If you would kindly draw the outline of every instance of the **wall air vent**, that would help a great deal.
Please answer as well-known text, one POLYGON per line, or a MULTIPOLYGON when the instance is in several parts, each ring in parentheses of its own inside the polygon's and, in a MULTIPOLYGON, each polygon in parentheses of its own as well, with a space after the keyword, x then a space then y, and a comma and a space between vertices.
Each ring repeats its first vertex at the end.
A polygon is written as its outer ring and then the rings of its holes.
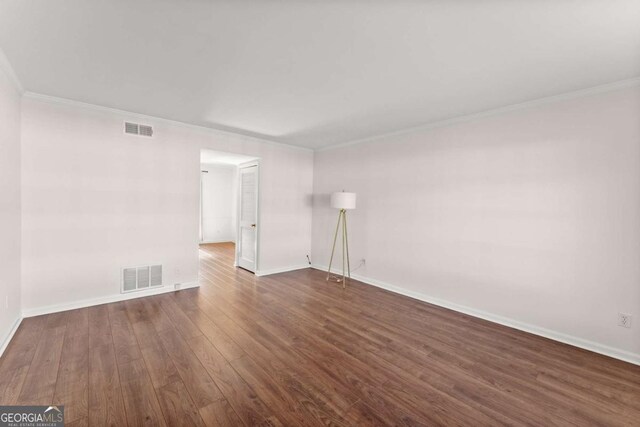
POLYGON ((122 287, 121 292, 124 293, 162 286, 162 265, 151 265, 153 266, 130 267, 122 269, 122 287))
POLYGON ((141 136, 145 136, 150 137, 153 135, 153 130, 151 126, 141 125, 139 125, 139 133, 141 136))
POLYGON ((137 135, 149 137, 153 136, 153 129, 151 126, 138 124, 129 122, 125 122, 124 132, 127 134, 137 135))
POLYGON ((137 124, 126 122, 125 123, 125 133, 130 134, 138 135, 139 133, 139 125, 137 124))

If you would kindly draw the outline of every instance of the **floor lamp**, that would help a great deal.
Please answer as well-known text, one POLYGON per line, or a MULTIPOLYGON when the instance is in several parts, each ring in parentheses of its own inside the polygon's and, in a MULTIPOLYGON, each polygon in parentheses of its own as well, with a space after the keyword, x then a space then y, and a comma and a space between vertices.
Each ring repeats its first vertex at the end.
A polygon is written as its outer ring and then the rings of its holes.
MULTIPOLYGON (((339 231, 342 225, 342 280, 343 288, 345 288, 345 283, 346 277, 350 278, 350 270, 348 245, 347 222, 346 216, 347 210, 355 209, 356 205, 356 193, 342 192, 336 192, 331 195, 331 207, 339 209, 338 221, 335 232, 332 251, 326 278, 327 282, 330 279, 332 262, 334 257, 337 240, 339 231)), ((336 281, 340 282, 340 278, 336 281)))

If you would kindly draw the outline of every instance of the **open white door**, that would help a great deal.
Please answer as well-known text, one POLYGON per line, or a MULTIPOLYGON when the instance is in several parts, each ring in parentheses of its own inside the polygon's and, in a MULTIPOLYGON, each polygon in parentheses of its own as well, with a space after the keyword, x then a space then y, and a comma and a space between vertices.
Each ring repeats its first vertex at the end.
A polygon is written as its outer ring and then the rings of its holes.
POLYGON ((254 163, 249 165, 240 166, 239 171, 239 212, 237 247, 237 262, 238 266, 255 273, 257 266, 257 239, 258 217, 258 165, 254 163))

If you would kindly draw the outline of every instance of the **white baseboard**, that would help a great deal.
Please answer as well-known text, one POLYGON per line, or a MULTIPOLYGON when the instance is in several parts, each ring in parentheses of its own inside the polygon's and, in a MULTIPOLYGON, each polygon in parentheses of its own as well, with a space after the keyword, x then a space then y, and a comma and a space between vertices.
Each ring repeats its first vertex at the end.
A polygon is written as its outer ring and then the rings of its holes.
POLYGON ((2 342, 0 346, 0 357, 1 357, 8 346, 10 342, 17 330, 23 318, 22 316, 19 316, 14 323, 13 327, 7 335, 2 342))
POLYGON ((117 294, 109 296, 82 300, 74 302, 47 306, 23 310, 23 317, 30 317, 47 314, 82 308, 98 305, 133 299, 187 289, 201 286, 198 281, 181 283, 177 289, 174 285, 167 285, 157 288, 143 291, 121 294, 117 294))
POLYGON ((255 272, 255 275, 259 277, 264 276, 281 273, 297 270, 303 269, 312 267, 307 263, 300 265, 281 268, 272 269, 264 270, 259 270, 255 272))
MULTIPOLYGON (((410 291, 400 287, 381 281, 362 276, 355 274, 351 274, 352 278, 366 284, 374 286, 402 295, 469 315, 540 336, 604 355, 640 366, 640 354, 630 352, 556 331, 529 324, 495 314, 426 295, 418 292, 410 291)), ((327 267, 315 264, 311 268, 327 271, 327 267)))

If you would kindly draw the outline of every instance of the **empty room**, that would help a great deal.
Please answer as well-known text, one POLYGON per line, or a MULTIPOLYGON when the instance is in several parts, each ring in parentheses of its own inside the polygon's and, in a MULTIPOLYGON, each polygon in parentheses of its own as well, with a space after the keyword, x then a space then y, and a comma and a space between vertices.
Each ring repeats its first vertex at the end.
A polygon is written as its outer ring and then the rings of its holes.
POLYGON ((112 0, 1 0, 0 5, 0 426, 640 426, 640 0, 112 0))

